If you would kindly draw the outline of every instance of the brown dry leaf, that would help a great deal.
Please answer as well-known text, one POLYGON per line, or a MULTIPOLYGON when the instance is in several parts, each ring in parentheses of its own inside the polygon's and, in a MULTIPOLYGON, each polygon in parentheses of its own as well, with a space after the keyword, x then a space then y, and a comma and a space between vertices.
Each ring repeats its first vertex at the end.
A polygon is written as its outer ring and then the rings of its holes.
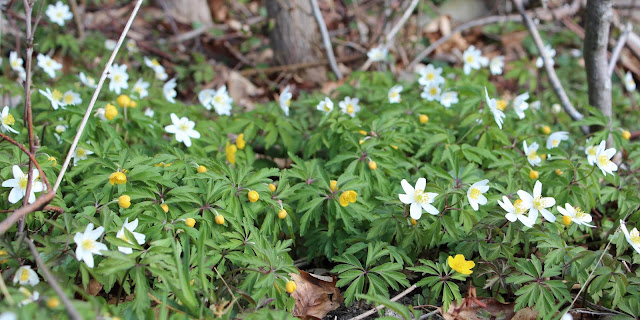
MULTIPOLYGON (((475 320, 486 319, 486 317, 481 316, 481 312, 485 311, 495 317, 502 311, 506 319, 511 319, 514 315, 514 304, 512 303, 504 304, 492 298, 476 298, 478 299, 473 299, 470 306, 462 306, 455 302, 450 305, 447 313, 443 313, 441 308, 438 309, 446 320, 475 320), (475 300, 477 300, 486 305, 486 307, 478 305, 475 300)), ((521 318, 521 320, 528 319, 526 318, 521 318)))
POLYGON ((100 291, 102 290, 103 286, 103 285, 94 279, 91 279, 89 283, 86 292, 87 290, 87 293, 93 296, 97 296, 100 291))
POLYGON ((511 320, 534 320, 538 318, 538 312, 534 310, 536 309, 530 308, 523 308, 525 309, 520 309, 514 316, 511 320))
POLYGON ((228 9, 226 5, 224 0, 209 0, 209 4, 211 11, 213 17, 216 22, 223 22, 227 19, 228 9))
POLYGON ((335 286, 336 278, 314 275, 299 269, 300 274, 291 273, 290 276, 296 282, 297 288, 290 296, 296 299, 294 309, 291 314, 304 320, 317 319, 321 319, 325 317, 327 313, 338 308, 344 301, 339 289, 335 286))
POLYGON ((256 87, 253 83, 243 76, 238 72, 232 70, 229 74, 227 81, 227 87, 229 95, 233 98, 235 104, 245 107, 246 111, 254 109, 254 105, 250 97, 258 96, 264 93, 264 89, 256 87))

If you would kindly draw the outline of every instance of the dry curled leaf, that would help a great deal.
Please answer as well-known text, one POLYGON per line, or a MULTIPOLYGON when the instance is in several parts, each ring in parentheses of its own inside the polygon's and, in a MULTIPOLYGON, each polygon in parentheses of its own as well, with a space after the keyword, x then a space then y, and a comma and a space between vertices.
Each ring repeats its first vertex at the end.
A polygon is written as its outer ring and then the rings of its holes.
POLYGON ((304 320, 317 319, 321 319, 325 317, 327 313, 338 308, 342 304, 343 300, 340 290, 335 287, 336 279, 332 277, 320 276, 299 270, 300 274, 290 274, 292 279, 296 282, 297 288, 291 295, 296 300, 292 315, 300 318, 304 320))
MULTIPOLYGON (((445 320, 475 320, 486 319, 486 315, 483 311, 487 312, 494 317, 498 315, 502 312, 505 319, 512 319, 515 313, 513 303, 502 303, 492 298, 477 298, 470 301, 469 305, 465 306, 464 303, 460 304, 453 302, 446 313, 439 309, 445 320)), ((522 320, 528 318, 521 318, 522 320)))

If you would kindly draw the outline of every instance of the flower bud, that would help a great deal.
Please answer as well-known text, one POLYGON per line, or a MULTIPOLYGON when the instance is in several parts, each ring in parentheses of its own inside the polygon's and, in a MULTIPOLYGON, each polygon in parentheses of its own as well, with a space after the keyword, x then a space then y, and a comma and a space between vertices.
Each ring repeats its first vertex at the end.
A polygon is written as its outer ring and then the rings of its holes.
POLYGON ((423 124, 429 121, 429 117, 427 115, 421 114, 419 117, 420 124, 421 123, 423 124))
POLYGON ((129 208, 131 204, 131 200, 130 196, 126 195, 119 196, 118 203, 121 208, 125 209, 129 208))
POLYGON ((281 219, 285 219, 287 216, 287 211, 285 209, 281 209, 278 213, 278 217, 281 219))
POLYGON ((185 223, 188 227, 193 228, 195 226, 196 222, 196 220, 192 218, 187 218, 185 222, 185 223))
POLYGON ((197 169, 198 174, 199 173, 203 173, 207 172, 207 168, 204 166, 200 165, 197 169))
POLYGON ((531 179, 538 179, 539 175, 539 172, 534 170, 531 170, 529 173, 530 180, 531 179))
POLYGON ((215 218, 215 222, 220 225, 224 224, 225 220, 224 216, 220 214, 218 214, 215 218))
POLYGON ((249 201, 253 203, 257 202, 259 199, 259 195, 257 191, 253 190, 251 190, 248 194, 249 201))
POLYGON ((291 294, 292 293, 296 290, 297 286, 295 281, 291 280, 292 281, 288 281, 286 285, 286 291, 291 294))

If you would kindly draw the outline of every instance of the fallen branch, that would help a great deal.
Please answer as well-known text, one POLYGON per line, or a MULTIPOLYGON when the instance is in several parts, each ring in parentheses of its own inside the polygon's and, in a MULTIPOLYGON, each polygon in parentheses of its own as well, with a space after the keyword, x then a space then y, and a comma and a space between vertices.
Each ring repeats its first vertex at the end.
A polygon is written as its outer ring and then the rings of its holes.
POLYGON ((342 79, 344 77, 340 71, 336 62, 327 28, 321 13, 317 0, 310 0, 310 1, 314 15, 320 29, 324 45, 329 63, 333 71, 338 79, 342 79))
MULTIPOLYGON (((522 18, 531 35, 544 63, 544 67, 547 73, 550 82, 554 90, 564 109, 574 121, 582 119, 583 115, 575 109, 563 88, 551 63, 551 58, 544 54, 544 45, 539 33, 533 21, 525 10, 521 0, 512 0, 515 6, 522 16, 522 18)), ((581 126, 582 131, 586 134, 590 132, 588 126, 581 126)))
MULTIPOLYGON (((419 0, 412 0, 412 1, 405 11, 403 15, 400 19, 388 34, 385 38, 385 42, 384 47, 387 48, 391 45, 395 36, 404 25, 405 24, 419 2, 419 0)), ((360 70, 363 71, 368 69, 372 65, 372 61, 369 57, 366 62, 361 66, 360 70)))
MULTIPOLYGON (((348 320, 359 320, 367 318, 369 316, 374 314, 385 307, 384 305, 378 305, 377 307, 357 316, 350 319, 348 320)), ((394 297, 389 300, 393 302, 394 302, 400 299, 410 293, 418 287, 416 285, 412 285, 412 286, 408 288, 404 291, 394 297)))
POLYGON ((41 272, 49 284, 56 293, 64 305, 70 319, 78 320, 82 319, 82 318, 58 283, 54 275, 49 271, 44 262, 40 256, 36 248, 31 239, 27 238, 25 240, 28 245, 40 272, 41 272))
POLYGON ((632 29, 632 24, 628 23, 623 30, 612 52, 608 65, 608 73, 610 78, 612 75, 618 60, 623 47, 626 43, 630 33, 632 29))

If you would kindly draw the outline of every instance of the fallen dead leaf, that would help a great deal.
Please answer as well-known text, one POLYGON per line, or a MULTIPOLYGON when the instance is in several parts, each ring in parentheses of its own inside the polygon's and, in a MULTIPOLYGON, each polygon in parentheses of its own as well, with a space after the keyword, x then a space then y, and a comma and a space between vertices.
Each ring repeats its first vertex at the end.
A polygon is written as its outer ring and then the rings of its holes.
POLYGON ((93 296, 96 296, 102 290, 103 286, 103 285, 94 279, 91 279, 88 285, 87 289, 87 293, 93 296))
POLYGON ((238 72, 232 70, 229 74, 227 81, 227 87, 229 94, 233 99, 235 104, 245 107, 246 111, 254 109, 254 104, 250 98, 264 93, 264 90, 255 86, 251 81, 244 77, 238 72))
POLYGON ((514 316, 511 320, 534 320, 538 318, 538 312, 534 310, 536 309, 530 308, 523 308, 525 309, 520 309, 514 316))
MULTIPOLYGON (((482 314, 484 310, 494 317, 498 315, 502 312, 506 319, 512 319, 515 313, 513 303, 502 303, 492 298, 478 298, 473 300, 469 306, 464 306, 455 302, 450 305, 448 310, 445 314, 440 307, 439 310, 445 320, 474 320, 487 319, 482 314), (483 303, 485 306, 479 305, 483 303), (479 304, 475 301, 481 302, 479 304)), ((529 319, 527 318, 521 318, 520 320, 529 319)))
POLYGON ((343 300, 340 290, 335 287, 336 279, 332 277, 319 276, 300 270, 300 274, 290 274, 291 278, 296 282, 297 288, 290 296, 296 299, 294 309, 291 314, 304 320, 321 319, 325 317, 327 313, 338 308, 342 304, 343 300))

